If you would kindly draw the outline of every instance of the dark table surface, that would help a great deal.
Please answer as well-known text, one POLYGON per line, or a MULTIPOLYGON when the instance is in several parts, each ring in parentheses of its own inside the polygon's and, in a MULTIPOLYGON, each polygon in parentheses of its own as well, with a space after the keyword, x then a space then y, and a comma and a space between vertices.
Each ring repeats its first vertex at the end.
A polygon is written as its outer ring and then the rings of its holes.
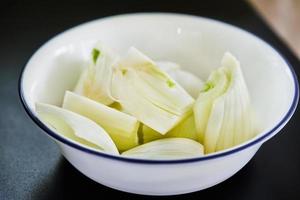
MULTIPOLYGON (((18 79, 22 68, 31 55, 44 43, 53 36, 69 28, 90 20, 122 13, 155 11, 187 13, 217 19, 243 28, 257 35, 275 47, 291 64, 295 69, 297 74, 300 75, 300 63, 291 52, 275 35, 257 15, 245 1, 210 1, 206 2, 200 1, 191 2, 187 0, 159 1, 143 1, 139 0, 117 1, 109 1, 103 0, 96 3, 89 1, 73 1, 65 4, 60 1, 42 2, 43 1, 32 2, 28 1, 24 2, 12 0, 0 3, 0 104, 1 108, 0 117, 0 199, 69 199, 79 197, 108 198, 112 197, 133 198, 155 198, 124 193, 105 187, 90 180, 76 170, 61 156, 55 143, 46 136, 31 120, 26 114, 19 100, 17 89, 18 79)), ((165 198, 180 199, 202 199, 207 198, 212 199, 219 198, 232 200, 237 199, 300 199, 300 135, 298 131, 300 126, 297 122, 300 118, 300 114, 297 110, 294 117, 277 136, 265 144, 245 167, 233 177, 222 183, 206 190, 190 194, 165 198)))

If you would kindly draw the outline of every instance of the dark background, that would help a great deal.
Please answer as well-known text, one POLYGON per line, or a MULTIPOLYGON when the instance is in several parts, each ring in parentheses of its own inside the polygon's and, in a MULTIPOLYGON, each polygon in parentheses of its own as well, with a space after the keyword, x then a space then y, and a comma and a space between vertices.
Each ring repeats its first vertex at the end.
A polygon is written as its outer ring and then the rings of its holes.
MULTIPOLYGON (((193 2, 185 0, 162 1, 144 1, 140 0, 112 1, 99 0, 95 3, 91 1, 73 1, 65 4, 59 1, 44 2, 16 1, 0 2, 0 9, 0 148, 0 199, 68 199, 81 197, 98 199, 115 197, 130 198, 155 198, 124 193, 105 187, 90 180, 74 169, 60 154, 54 142, 47 137, 29 118, 24 111, 19 100, 17 89, 18 80, 21 70, 29 58, 42 44, 55 35, 69 28, 90 20, 122 13, 155 11, 187 13, 217 19, 243 28, 259 36, 275 47, 279 52, 285 56, 295 69, 299 76, 300 70, 300 63, 291 52, 271 31, 246 2, 242 1, 204 1, 193 2)), ((298 121, 300 114, 296 111, 295 115, 285 128, 274 138, 265 144, 251 161, 237 174, 223 183, 209 189, 191 194, 167 198, 172 199, 214 199, 219 198, 232 200, 237 199, 300 199, 300 138, 298 121)))

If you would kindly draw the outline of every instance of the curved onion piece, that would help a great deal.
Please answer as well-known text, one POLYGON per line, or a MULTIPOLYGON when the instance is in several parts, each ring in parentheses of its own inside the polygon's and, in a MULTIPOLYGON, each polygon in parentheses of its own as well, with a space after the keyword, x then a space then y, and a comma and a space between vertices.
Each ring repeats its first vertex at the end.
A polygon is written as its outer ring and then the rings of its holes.
POLYGON ((205 147, 205 153, 210 153, 215 151, 218 140, 220 135, 220 131, 222 127, 223 122, 224 110, 224 102, 222 99, 218 99, 213 103, 212 107, 205 133, 204 138, 204 142, 203 143, 205 147))
POLYGON ((222 66, 210 76, 212 77, 217 73, 223 74, 220 76, 215 76, 215 80, 211 86, 210 82, 206 83, 207 88, 204 88, 204 92, 199 95, 194 108, 197 131, 200 136, 199 140, 203 140, 205 148, 205 153, 211 153, 217 151, 226 149, 243 142, 253 137, 256 133, 253 133, 258 129, 254 123, 254 116, 250 104, 250 99, 247 87, 239 63, 234 56, 226 52, 222 60, 222 66), (206 93, 209 94, 211 90, 211 94, 205 99, 202 95, 206 93), (223 78, 227 76, 227 81, 223 78))
POLYGON ((127 150, 134 147, 138 145, 138 137, 137 130, 138 132, 139 123, 137 119, 125 113, 119 111, 97 102, 80 95, 67 91, 65 94, 63 105, 63 108, 75 112, 88 118, 94 121, 105 129, 111 137, 117 146, 120 151, 127 150))
POLYGON ((112 50, 105 46, 99 43, 97 43, 92 52, 90 65, 85 69, 84 69, 74 90, 78 94, 82 95, 106 105, 113 103, 113 99, 111 95, 111 82, 113 70, 112 67, 118 57, 112 50))
POLYGON ((113 88, 114 95, 117 94, 116 97, 120 100, 118 100, 122 107, 122 111, 130 114, 135 117, 140 121, 150 127, 154 129, 161 134, 165 134, 172 128, 182 120, 183 116, 179 116, 168 112, 153 104, 144 98, 140 94, 136 89, 131 83, 132 79, 136 79, 131 76, 136 76, 135 71, 128 70, 125 76, 118 70, 114 75, 113 88))
POLYGON ((211 109, 213 102, 216 98, 224 93, 228 86, 228 79, 225 73, 226 72, 218 71, 213 71, 210 76, 208 80, 205 84, 203 90, 199 95, 194 105, 193 111, 194 109, 195 119, 196 129, 198 133, 198 140, 203 144, 203 140, 208 121, 209 116, 211 112, 211 109))
POLYGON ((231 80, 227 91, 222 98, 224 98, 225 103, 224 118, 224 122, 220 134, 220 138, 216 147, 216 150, 221 150, 226 149, 239 144, 251 138, 256 135, 257 128, 257 124, 254 124, 255 117, 254 115, 254 111, 251 107, 250 98, 246 84, 241 70, 240 65, 236 58, 229 53, 225 53, 225 54, 222 60, 222 65, 231 80))
POLYGON ((190 72, 180 69, 180 66, 177 64, 172 62, 164 61, 158 61, 156 63, 158 67, 169 75, 180 85, 194 98, 197 98, 200 92, 203 85, 203 81, 195 75, 190 72))
POLYGON ((136 158, 149 159, 159 160, 160 159, 179 159, 195 157, 202 156, 203 154, 203 146, 199 143, 190 139, 182 138, 165 138, 167 139, 162 139, 150 142, 139 146, 129 150, 122 153, 123 156, 136 158))
POLYGON ((62 135, 77 142, 87 146, 99 149, 112 154, 118 155, 119 153, 114 143, 110 137, 107 132, 94 122, 87 118, 72 112, 52 105, 40 103, 36 103, 36 111, 43 121, 48 124, 50 128, 62 135))
POLYGON ((136 49, 132 47, 129 51, 127 56, 122 59, 118 62, 114 72, 112 92, 113 95, 121 105, 123 110, 135 117, 140 121, 155 130, 162 134, 166 133, 180 122, 181 120, 191 108, 194 100, 185 90, 168 75, 157 67, 155 63, 149 58, 136 49))

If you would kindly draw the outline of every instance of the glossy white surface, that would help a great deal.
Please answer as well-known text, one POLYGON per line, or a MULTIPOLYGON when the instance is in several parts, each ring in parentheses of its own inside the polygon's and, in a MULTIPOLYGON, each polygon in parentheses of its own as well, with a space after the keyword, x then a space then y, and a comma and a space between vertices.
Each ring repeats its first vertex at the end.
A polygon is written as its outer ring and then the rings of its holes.
POLYGON ((202 162, 196 162, 180 164, 141 164, 118 161, 87 154, 58 142, 63 154, 72 165, 84 174, 93 180, 109 187, 128 192, 151 195, 171 195, 187 193, 204 189, 214 185, 223 181, 230 177, 238 171, 249 161, 259 148, 259 144, 252 147, 227 157, 210 160, 202 162))
MULTIPOLYGON (((277 125, 286 114, 291 106, 295 93, 295 87, 291 71, 282 57, 267 44, 254 36, 246 32, 226 24, 207 19, 187 15, 167 14, 133 14, 106 18, 87 23, 60 34, 45 44, 35 53, 26 66, 21 85, 25 101, 34 114, 34 102, 38 101, 60 105, 65 90, 73 88, 81 70, 90 54, 91 47, 99 40, 123 53, 131 46, 135 46, 155 60, 168 60, 178 63, 185 69, 197 74, 201 79, 205 80, 212 69, 219 67, 221 59, 225 51, 230 51, 237 57, 241 64, 254 107, 258 115, 261 127, 261 134, 247 143, 254 141, 277 125)), ((250 160, 263 142, 273 136, 285 125, 286 121, 270 135, 262 141, 245 149, 232 154, 213 159, 175 164, 155 164, 133 163, 103 157, 99 155, 93 155, 57 141, 65 157, 79 170, 84 174, 94 180, 110 187, 133 193, 157 195, 165 195, 185 193, 203 189, 216 184, 232 176, 250 160)))

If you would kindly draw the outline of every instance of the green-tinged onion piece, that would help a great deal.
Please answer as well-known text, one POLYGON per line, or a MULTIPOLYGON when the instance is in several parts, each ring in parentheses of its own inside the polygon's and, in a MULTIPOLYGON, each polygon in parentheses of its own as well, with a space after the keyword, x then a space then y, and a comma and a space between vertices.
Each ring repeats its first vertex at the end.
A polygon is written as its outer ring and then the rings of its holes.
POLYGON ((200 142, 203 142, 205 149, 205 153, 210 153, 228 148, 241 143, 249 139, 255 135, 257 128, 255 122, 253 111, 250 104, 250 99, 247 87, 239 63, 235 57, 229 53, 225 53, 221 63, 221 67, 212 73, 208 81, 207 81, 194 106, 196 128, 198 133, 198 138, 200 142))
POLYGON ((112 67, 114 63, 118 57, 112 50, 102 44, 98 43, 93 49, 91 55, 91 61, 88 67, 85 68, 82 73, 75 88, 74 92, 89 98, 107 105, 111 104, 114 101, 111 95, 111 87, 112 71, 113 71, 112 67))
POLYGON ((113 74, 112 93, 114 97, 121 105, 123 110, 135 117, 140 121, 163 135, 166 133, 180 122, 191 108, 194 100, 183 88, 166 73, 159 69, 154 62, 132 46, 129 50, 127 55, 117 63, 115 70, 113 74))
POLYGON ((201 91, 194 105, 194 109, 196 129, 198 133, 198 138, 199 142, 203 143, 203 140, 211 110, 212 105, 214 100, 225 92, 228 86, 229 82, 228 78, 226 74, 220 70, 215 70, 217 71, 213 71, 208 79, 208 81, 204 84, 203 91, 201 91))
POLYGON ((203 146, 199 143, 193 140, 185 138, 168 138, 164 139, 161 139, 144 144, 129 150, 122 153, 123 156, 135 158, 150 159, 156 160, 167 159, 181 159, 185 158, 198 157, 203 155, 203 146))
POLYGON ((70 111, 52 105, 41 103, 36 103, 36 111, 39 117, 52 129, 56 132, 65 137, 86 146, 94 148, 113 154, 118 155, 119 153, 116 146, 110 137, 103 128, 102 128, 94 122, 87 118, 70 111))
POLYGON ((197 98, 200 92, 203 85, 203 81, 195 75, 190 72, 180 69, 180 67, 178 64, 170 62, 162 61, 158 61, 160 62, 156 62, 158 67, 169 75, 179 84, 194 98, 197 98))
POLYGON ((94 121, 105 129, 113 140, 117 146, 120 151, 124 151, 134 147, 138 145, 138 137, 137 133, 139 125, 139 123, 136 118, 100 103, 92 100, 83 96, 67 91, 66 91, 63 104, 63 108, 75 112, 88 118, 94 121))

